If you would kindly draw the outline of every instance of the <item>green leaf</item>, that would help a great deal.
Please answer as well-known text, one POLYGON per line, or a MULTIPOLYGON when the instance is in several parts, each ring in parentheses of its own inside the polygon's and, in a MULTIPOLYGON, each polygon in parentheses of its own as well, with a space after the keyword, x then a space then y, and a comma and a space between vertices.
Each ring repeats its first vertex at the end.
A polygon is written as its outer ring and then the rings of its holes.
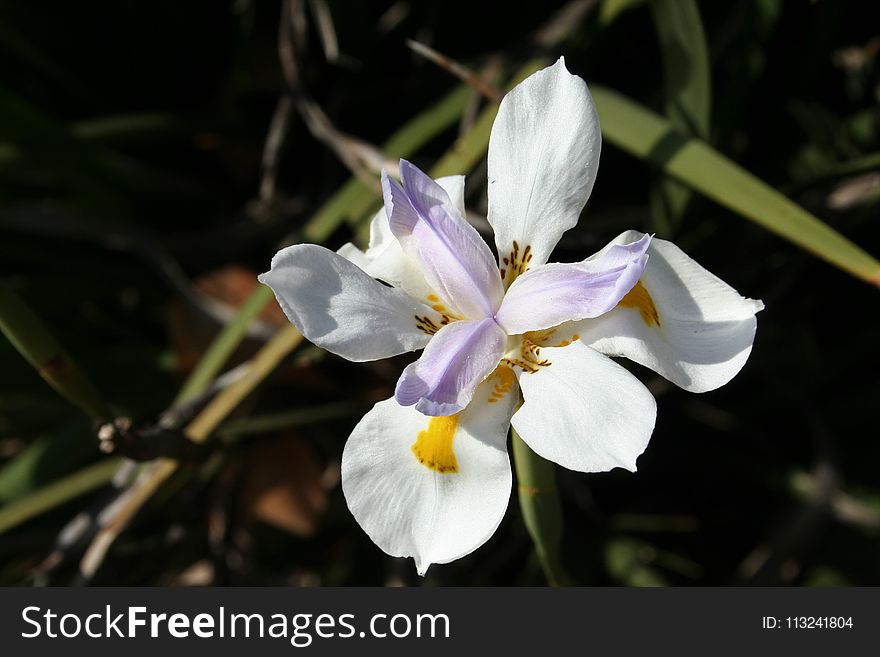
POLYGON ((0 509, 0 533, 5 532, 38 515, 72 500, 77 497, 109 483, 121 463, 120 459, 113 458, 101 461, 60 479, 40 489, 5 506, 0 509))
POLYGON ((683 135, 672 123, 619 93, 599 85, 592 85, 591 90, 599 112, 604 138, 610 143, 638 158, 653 163, 662 171, 674 177, 707 197, 799 246, 852 275, 880 287, 880 262, 829 226, 700 140, 683 135))
POLYGON ((708 141, 710 128, 711 92, 709 57, 704 31, 695 0, 652 0, 651 7, 663 60, 666 114, 674 126, 683 132, 708 141))
MULTIPOLYGON (((705 35, 696 2, 692 0, 653 0, 650 4, 662 55, 665 87, 665 113, 675 127, 684 134, 708 141, 710 133, 711 91, 709 58, 705 35)), ((688 188, 673 180, 665 179, 652 190, 652 214, 657 222, 658 232, 671 235, 679 224, 692 196, 688 188)))
POLYGON ((532 540, 538 557, 550 586, 570 585, 570 581, 562 561, 562 548, 564 524, 556 479, 555 465, 534 453, 519 436, 515 429, 511 428, 513 454, 517 478, 517 490, 523 521, 532 540))
POLYGON ((91 381, 79 367, 68 357, 47 327, 13 291, 3 282, 0 286, 0 330, 18 351, 38 372, 42 378, 60 394, 95 420, 102 421, 112 417, 111 411, 91 381))
POLYGON ((95 458, 98 453, 97 442, 90 422, 83 417, 39 437, 13 458, 0 467, 0 505, 8 504, 24 496, 79 467, 83 467, 95 458))
POLYGON ((599 9, 598 22, 603 27, 607 27, 617 19, 620 15, 629 11, 643 4, 647 0, 603 0, 599 9))

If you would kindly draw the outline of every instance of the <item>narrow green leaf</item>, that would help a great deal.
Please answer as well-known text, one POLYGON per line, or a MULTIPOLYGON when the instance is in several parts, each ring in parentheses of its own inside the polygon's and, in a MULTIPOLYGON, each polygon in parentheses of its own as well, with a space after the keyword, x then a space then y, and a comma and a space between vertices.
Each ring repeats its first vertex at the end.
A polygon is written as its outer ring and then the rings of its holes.
POLYGON ((0 508, 0 534, 5 532, 38 515, 57 507, 75 498, 110 482, 121 461, 117 459, 108 459, 87 467, 52 483, 12 503, 0 508))
POLYGON ((621 15, 643 4, 647 0, 603 0, 598 12, 598 22, 603 27, 607 27, 612 23, 621 15))
MULTIPOLYGON (((697 5, 694 0, 652 0, 650 4, 662 56, 665 87, 665 113, 675 127, 685 135, 698 137, 708 142, 710 133, 711 90, 709 56, 704 32, 697 5)), ((690 189, 674 180, 664 179, 652 191, 652 214, 658 224, 658 232, 671 235, 678 226, 691 199, 690 189)))
POLYGON ((698 139, 684 136, 667 120, 613 90, 593 84, 591 90, 599 112, 604 137, 610 143, 638 158, 647 161, 711 199, 801 247, 833 265, 875 286, 880 286, 880 261, 780 193, 698 139))
POLYGON ((625 536, 610 539, 605 548, 605 557, 606 567, 612 578, 624 585, 632 587, 660 587, 667 586, 668 582, 657 569, 646 563, 644 557, 645 553, 644 544, 625 536))
POLYGON ((554 586, 565 585, 570 583, 562 562, 563 519, 556 479, 555 465, 534 453, 520 437, 515 430, 511 428, 513 453, 518 485, 518 498, 524 523, 534 545, 537 554, 549 584, 554 586))
POLYGON ((178 393, 174 405, 182 405, 193 399, 206 389, 222 369, 229 358, 244 338, 251 322, 265 307, 272 297, 272 290, 261 284, 245 301, 234 317, 227 323, 202 356, 178 393))
POLYGON ((0 467, 0 507, 26 495, 77 468, 82 467, 93 461, 98 452, 96 440, 91 422, 86 417, 80 417, 36 438, 14 457, 0 467))
POLYGON ((0 330, 14 346, 38 372, 43 379, 65 398, 96 420, 105 420, 111 417, 111 411, 92 383, 80 368, 68 357, 44 323, 32 312, 6 284, 0 284, 0 330))
POLYGON ((697 5, 694 0, 654 0, 650 3, 662 55, 665 84, 666 115, 680 131, 708 141, 710 128, 711 88, 709 59, 705 36, 697 5))

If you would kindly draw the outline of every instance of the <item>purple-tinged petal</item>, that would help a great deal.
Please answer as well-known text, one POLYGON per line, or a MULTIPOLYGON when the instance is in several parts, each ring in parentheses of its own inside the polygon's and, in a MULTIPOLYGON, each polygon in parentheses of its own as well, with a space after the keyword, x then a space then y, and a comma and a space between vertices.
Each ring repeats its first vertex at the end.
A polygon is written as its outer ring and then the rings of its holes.
POLYGON ((464 409, 472 398, 476 387, 493 372, 503 355, 507 336, 493 319, 454 322, 444 327, 431 339, 420 358, 405 369, 396 387, 395 397, 402 406, 415 405, 416 409, 426 415, 439 416, 452 415, 464 409))
POLYGON ((469 319, 480 319, 492 316, 499 305, 503 295, 503 288, 494 258, 488 246, 473 227, 469 225, 444 189, 429 177, 407 161, 401 160, 402 186, 383 172, 382 185, 391 231, 398 239, 405 253, 418 262, 428 283, 442 297, 449 300, 469 319))
POLYGON ((528 271, 515 280, 509 289, 496 316, 497 322, 511 335, 552 327, 566 321, 596 317, 613 309, 638 281, 647 263, 647 251, 652 237, 645 235, 639 241, 624 245, 615 245, 608 249, 599 257, 572 264, 551 263, 528 271))

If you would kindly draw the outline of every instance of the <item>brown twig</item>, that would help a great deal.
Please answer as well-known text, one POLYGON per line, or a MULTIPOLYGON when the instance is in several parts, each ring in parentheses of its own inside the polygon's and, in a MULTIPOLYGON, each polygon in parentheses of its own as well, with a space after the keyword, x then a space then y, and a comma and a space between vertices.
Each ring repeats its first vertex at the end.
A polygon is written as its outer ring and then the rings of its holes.
POLYGON ((465 66, 424 44, 409 38, 406 43, 409 48, 450 73, 470 86, 482 95, 495 102, 500 102, 502 95, 497 88, 482 77, 475 73, 465 66))
POLYGON ((316 26, 325 56, 328 62, 335 63, 339 60, 339 45, 337 36, 331 13, 325 0, 309 0, 310 9, 314 17, 316 26))
POLYGON ((278 38, 278 53, 289 96, 313 137, 330 148, 351 172, 370 186, 378 187, 376 176, 383 168, 394 170, 397 164, 385 156, 379 148, 365 141, 338 130, 317 102, 310 97, 303 83, 296 57, 295 32, 292 26, 291 17, 295 15, 299 3, 295 0, 287 0, 283 3, 278 38))
MULTIPOLYGON (((186 436, 195 443, 204 443, 217 427, 237 406, 303 339, 292 325, 281 329, 251 361, 246 373, 214 398, 185 429, 186 436)), ((84 581, 90 581, 102 563, 107 551, 145 503, 178 469, 178 462, 166 457, 153 462, 144 469, 133 484, 102 514, 106 519, 93 539, 80 563, 80 575, 84 581)))

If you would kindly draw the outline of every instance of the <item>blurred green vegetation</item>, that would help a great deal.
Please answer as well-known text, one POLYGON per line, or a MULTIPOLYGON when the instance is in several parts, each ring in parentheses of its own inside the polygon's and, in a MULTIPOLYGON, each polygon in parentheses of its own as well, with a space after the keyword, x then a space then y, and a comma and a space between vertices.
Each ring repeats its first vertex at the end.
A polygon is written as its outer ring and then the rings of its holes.
POLYGON ((69 3, 0 1, 0 327, 9 339, 0 338, 0 584, 497 584, 545 583, 516 502, 488 545, 419 579, 410 562, 388 558, 370 542, 347 511, 338 483, 338 463, 346 435, 369 404, 389 396, 405 359, 354 365, 290 340, 268 360, 279 368, 257 390, 220 406, 217 432, 195 436, 191 425, 221 374, 253 357, 284 322, 254 281, 280 245, 302 240, 338 245, 361 236, 378 199, 375 189, 376 158, 406 156, 435 174, 468 173, 467 203, 479 228, 486 211, 484 149, 495 106, 445 70, 408 49, 407 38, 426 43, 502 88, 558 54, 593 87, 606 134, 599 179, 581 222, 559 244, 558 260, 581 259, 629 227, 671 238, 714 273, 765 305, 751 361, 730 385, 699 397, 680 391, 644 370, 636 371, 658 397, 658 428, 635 476, 622 471, 590 476, 559 470, 565 571, 575 583, 645 585, 760 584, 827 585, 880 584, 880 447, 874 422, 880 392, 877 289, 880 246, 880 17, 870 4, 852 0, 584 1, 522 4, 400 0, 270 1, 69 3), (94 422, 109 415, 134 417, 135 426, 168 429, 139 437, 153 452, 121 443, 121 451, 145 460, 137 466, 101 454, 94 422), (161 455, 182 461, 117 528, 114 500, 155 471, 161 455), (106 552, 88 546, 103 527, 116 537, 106 552))

